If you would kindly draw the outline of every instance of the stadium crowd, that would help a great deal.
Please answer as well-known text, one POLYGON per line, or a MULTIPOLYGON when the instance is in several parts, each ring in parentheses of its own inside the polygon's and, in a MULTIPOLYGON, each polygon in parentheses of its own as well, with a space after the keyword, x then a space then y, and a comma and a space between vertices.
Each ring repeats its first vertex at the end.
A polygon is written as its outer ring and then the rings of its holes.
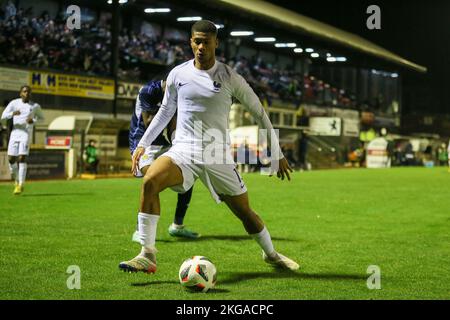
MULTIPOLYGON (((4 64, 61 70, 66 72, 81 73, 91 75, 110 75, 111 33, 110 25, 105 18, 91 23, 83 23, 81 29, 69 30, 66 26, 66 21, 62 15, 52 18, 46 10, 39 15, 35 15, 32 8, 25 9, 21 8, 17 9, 12 1, 8 1, 0 14, 0 63, 4 64)), ((247 80, 264 103, 269 107, 274 99, 285 101, 299 106, 301 101, 345 106, 354 106, 354 100, 345 95, 344 91, 333 87, 314 77, 304 75, 289 68, 284 70, 264 61, 258 56, 247 58, 243 56, 234 57, 228 60, 222 54, 218 59, 227 63, 247 80)), ((188 44, 150 37, 144 33, 139 33, 123 28, 120 32, 118 41, 120 61, 119 78, 125 79, 129 78, 145 80, 141 71, 142 63, 153 63, 171 66, 192 58, 192 54, 188 44)))
MULTIPOLYGON (((111 56, 110 43, 111 33, 110 26, 104 19, 93 23, 83 23, 81 29, 69 30, 66 26, 66 20, 61 16, 51 18, 47 11, 35 17, 32 7, 26 10, 22 8, 17 9, 10 0, 3 9, 0 19, 0 63, 41 68, 48 68, 61 70, 69 72, 77 72, 94 75, 108 75, 110 71, 110 62, 111 56)), ((121 63, 124 67, 120 72, 123 77, 135 77, 140 75, 136 66, 140 63, 150 62, 171 65, 185 60, 185 52, 190 52, 178 44, 172 44, 165 40, 159 41, 151 38, 144 34, 139 34, 126 29, 122 29, 118 38, 121 63)))
POLYGON ((72 31, 65 28, 65 22, 59 18, 52 19, 46 11, 35 18, 32 14, 32 8, 25 10, 21 8, 14 10, 13 3, 8 2, 9 9, 4 11, 4 15, 0 22, 0 63, 41 68, 49 68, 62 70, 70 72, 82 72, 92 74, 104 74, 109 72, 110 51, 102 41, 91 42, 91 37, 100 38, 108 38, 107 26, 88 26, 84 25, 82 29, 72 31))
POLYGON ((305 75, 290 68, 282 69, 275 65, 267 63, 257 56, 247 59, 243 55, 226 62, 231 66, 248 81, 260 98, 270 106, 275 99, 294 103, 297 107, 302 102, 313 102, 317 104, 333 104, 343 106, 354 106, 355 100, 345 95, 345 91, 335 88, 312 76, 305 75))

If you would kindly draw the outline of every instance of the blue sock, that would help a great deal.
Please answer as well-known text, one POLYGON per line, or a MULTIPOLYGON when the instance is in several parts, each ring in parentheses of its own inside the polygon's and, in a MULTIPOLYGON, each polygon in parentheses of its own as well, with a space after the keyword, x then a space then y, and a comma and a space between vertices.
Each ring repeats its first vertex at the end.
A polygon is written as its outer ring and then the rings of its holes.
POLYGON ((178 199, 176 211, 174 219, 174 224, 181 225, 183 225, 184 220, 189 204, 191 200, 193 188, 190 188, 186 193, 182 194, 178 194, 178 199))

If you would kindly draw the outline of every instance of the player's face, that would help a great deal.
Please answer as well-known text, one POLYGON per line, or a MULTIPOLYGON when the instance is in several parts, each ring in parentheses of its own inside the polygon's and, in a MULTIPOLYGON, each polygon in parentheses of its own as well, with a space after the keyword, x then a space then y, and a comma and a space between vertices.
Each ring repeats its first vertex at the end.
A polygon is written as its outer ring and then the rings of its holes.
POLYGON ((191 37, 191 45, 195 58, 195 60, 200 66, 205 65, 210 65, 215 59, 215 51, 218 46, 218 42, 217 38, 214 34, 208 33, 198 32, 194 32, 191 37))
POLYGON ((31 90, 29 89, 31 88, 25 87, 20 91, 20 97, 21 97, 23 101, 27 101, 29 100, 31 95, 31 90))

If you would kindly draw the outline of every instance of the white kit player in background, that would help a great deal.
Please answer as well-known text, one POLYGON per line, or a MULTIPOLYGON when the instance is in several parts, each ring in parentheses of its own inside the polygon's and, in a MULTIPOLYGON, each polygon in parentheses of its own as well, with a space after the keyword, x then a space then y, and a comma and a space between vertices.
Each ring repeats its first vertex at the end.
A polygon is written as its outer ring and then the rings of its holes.
POLYGON ((31 94, 31 88, 28 86, 22 86, 20 89, 20 98, 15 99, 10 102, 2 113, 1 119, 13 119, 13 129, 11 133, 8 148, 8 154, 9 166, 12 177, 15 182, 14 194, 18 194, 22 193, 27 171, 27 157, 29 154, 29 146, 33 131, 34 124, 36 121, 44 119, 40 105, 30 100, 31 94))

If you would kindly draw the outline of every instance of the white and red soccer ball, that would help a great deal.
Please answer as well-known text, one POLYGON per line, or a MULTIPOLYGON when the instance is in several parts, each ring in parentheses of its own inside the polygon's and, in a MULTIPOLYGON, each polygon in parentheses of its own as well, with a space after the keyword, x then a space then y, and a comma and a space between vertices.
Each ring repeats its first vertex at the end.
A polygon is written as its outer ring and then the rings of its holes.
POLYGON ((216 268, 212 262, 207 258, 203 256, 193 256, 183 262, 180 268, 179 273, 179 278, 181 285, 189 289, 196 291, 206 292, 215 286, 217 277, 217 272, 216 268))

